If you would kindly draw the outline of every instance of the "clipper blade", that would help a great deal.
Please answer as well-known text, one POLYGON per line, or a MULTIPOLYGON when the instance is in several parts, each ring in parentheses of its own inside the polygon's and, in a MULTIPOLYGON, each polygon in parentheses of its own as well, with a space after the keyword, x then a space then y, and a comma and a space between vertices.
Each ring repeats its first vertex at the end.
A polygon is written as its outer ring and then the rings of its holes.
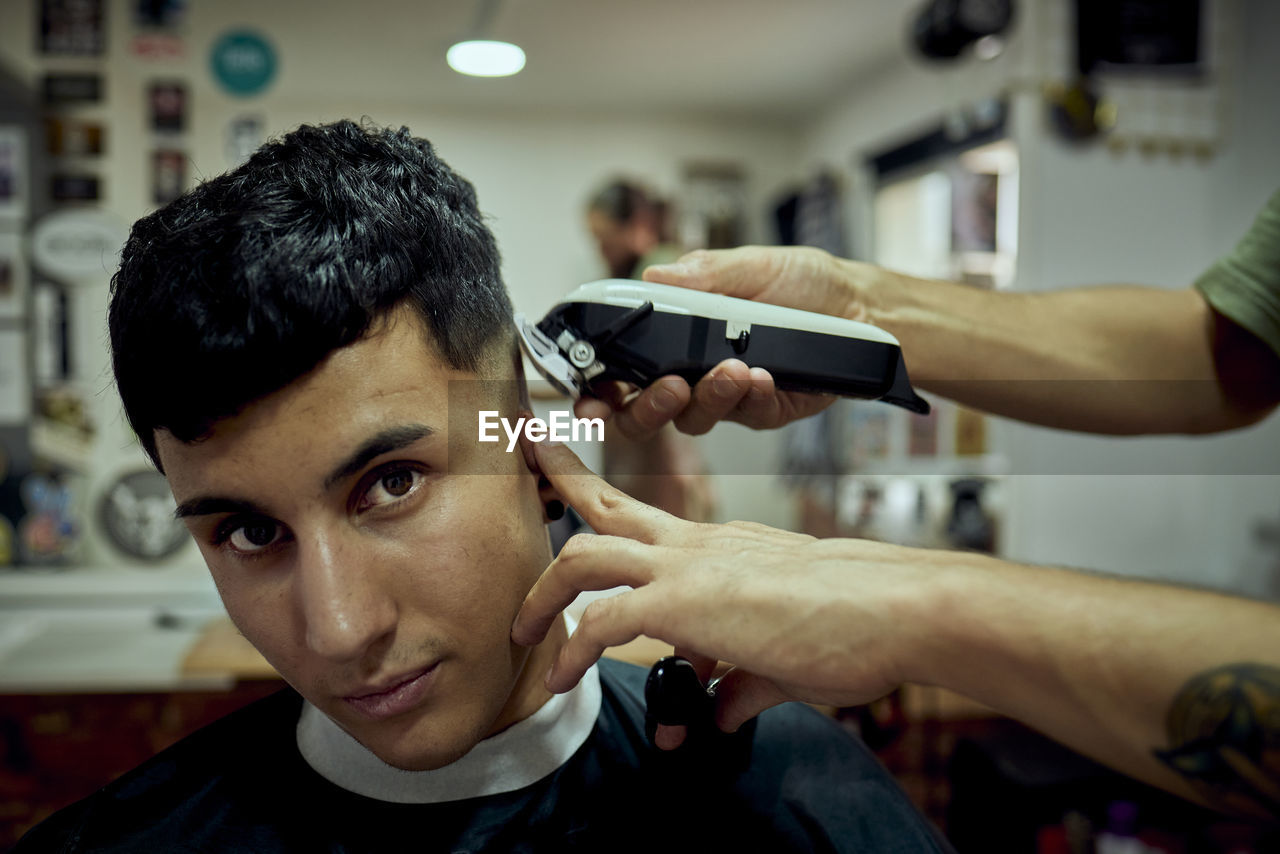
POLYGON ((585 385, 582 375, 562 354, 558 346, 535 325, 519 312, 513 317, 521 348, 538 371, 557 391, 576 400, 582 395, 585 385))

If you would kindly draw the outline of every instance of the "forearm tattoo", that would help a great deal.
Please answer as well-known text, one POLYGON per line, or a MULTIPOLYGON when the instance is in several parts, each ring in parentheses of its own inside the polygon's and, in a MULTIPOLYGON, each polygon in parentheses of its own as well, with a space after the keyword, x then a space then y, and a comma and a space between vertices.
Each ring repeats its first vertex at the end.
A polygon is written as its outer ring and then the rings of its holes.
POLYGON ((1280 668, 1254 663, 1235 663, 1201 673, 1190 679, 1174 699, 1166 721, 1169 749, 1154 751, 1158 758, 1186 778, 1212 803, 1234 812, 1280 817, 1280 668))

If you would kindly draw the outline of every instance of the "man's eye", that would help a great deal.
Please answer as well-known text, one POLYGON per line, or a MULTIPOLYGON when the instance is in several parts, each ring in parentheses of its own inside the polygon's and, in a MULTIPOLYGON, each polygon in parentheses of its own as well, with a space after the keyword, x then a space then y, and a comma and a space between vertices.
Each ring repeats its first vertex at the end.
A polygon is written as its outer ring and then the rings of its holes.
POLYGON ((252 519, 226 524, 217 538, 218 543, 227 542, 235 551, 245 554, 255 553, 275 544, 284 538, 283 525, 268 519, 252 519))
POLYGON ((422 472, 411 468, 393 468, 379 474, 361 498, 359 505, 359 510, 365 510, 382 505, 390 504, 408 495, 419 486, 423 478, 422 472))

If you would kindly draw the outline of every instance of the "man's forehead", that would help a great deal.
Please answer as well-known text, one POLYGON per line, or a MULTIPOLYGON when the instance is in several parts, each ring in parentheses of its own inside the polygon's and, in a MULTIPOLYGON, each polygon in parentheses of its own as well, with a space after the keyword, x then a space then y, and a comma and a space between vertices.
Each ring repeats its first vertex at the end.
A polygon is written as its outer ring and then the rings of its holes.
POLYGON ((188 443, 163 430, 155 432, 157 449, 170 485, 179 500, 194 493, 256 491, 265 485, 290 489, 331 489, 336 483, 358 472, 382 455, 415 447, 420 451, 445 446, 447 419, 409 415, 356 421, 339 417, 300 431, 291 425, 277 430, 232 419, 219 423, 208 436, 188 443))
POLYGON ((432 366, 451 374, 456 379, 510 380, 518 378, 516 364, 520 357, 514 326, 509 327, 506 334, 495 334, 482 351, 475 356, 476 365, 474 370, 453 366, 448 359, 436 333, 420 311, 407 302, 403 302, 374 320, 361 340, 392 334, 404 347, 412 343, 421 346, 423 354, 432 366))
POLYGON ((178 474, 173 466, 204 468, 226 457, 243 457, 247 451, 266 447, 275 455, 301 451, 322 459, 339 457, 380 432, 404 424, 426 424, 438 435, 475 418, 480 409, 518 407, 521 399, 517 349, 494 342, 475 371, 450 367, 421 313, 403 303, 375 320, 358 340, 330 352, 316 367, 282 387, 247 404, 239 413, 215 421, 206 437, 186 443, 164 429, 155 431, 157 450, 167 475, 178 474))

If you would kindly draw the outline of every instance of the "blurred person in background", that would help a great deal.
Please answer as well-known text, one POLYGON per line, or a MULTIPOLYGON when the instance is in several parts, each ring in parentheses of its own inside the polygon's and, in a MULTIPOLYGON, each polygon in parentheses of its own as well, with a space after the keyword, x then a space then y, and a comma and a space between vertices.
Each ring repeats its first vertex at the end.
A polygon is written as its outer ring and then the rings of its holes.
POLYGON ((638 279, 646 267, 675 261, 683 252, 670 237, 670 208, 668 203, 636 182, 622 178, 614 178, 601 187, 589 198, 586 214, 587 225, 611 278, 638 279))
MULTIPOLYGON (((650 435, 632 438, 619 432, 611 425, 607 425, 602 464, 604 477, 630 495, 681 518, 699 522, 715 519, 717 499, 707 466, 695 442, 672 427, 659 428, 650 435)), ((621 177, 609 180, 591 196, 586 207, 586 222, 610 278, 638 279, 646 267, 675 261, 683 251, 670 240, 670 205, 638 182, 621 177)))

